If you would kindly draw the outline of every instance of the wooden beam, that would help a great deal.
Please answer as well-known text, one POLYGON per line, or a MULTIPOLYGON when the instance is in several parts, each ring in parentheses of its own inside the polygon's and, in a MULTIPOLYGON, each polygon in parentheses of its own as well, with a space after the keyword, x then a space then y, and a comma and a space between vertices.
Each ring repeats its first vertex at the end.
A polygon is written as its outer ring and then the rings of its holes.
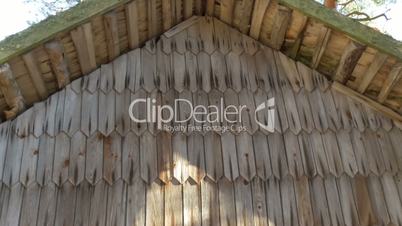
POLYGON ((373 47, 383 52, 391 55, 402 61, 402 43, 394 39, 390 36, 384 34, 368 26, 364 25, 333 10, 326 8, 318 2, 310 0, 303 1, 299 0, 278 0, 279 3, 301 12, 310 17, 320 21, 333 29, 345 34, 353 39, 362 43, 365 45, 373 47))
POLYGON ((383 105, 367 97, 338 82, 334 81, 332 85, 332 89, 340 93, 349 97, 354 100, 363 104, 365 104, 375 110, 396 121, 401 122, 402 122, 402 115, 383 105))
POLYGON ((221 0, 220 11, 220 19, 224 22, 230 25, 232 24, 233 16, 235 1, 233 0, 221 0))
POLYGON ((296 59, 302 43, 302 39, 303 39, 302 37, 298 37, 294 42, 292 46, 288 49, 287 48, 286 55, 288 55, 290 58, 295 59, 296 59))
POLYGON ((382 87, 377 99, 380 103, 384 103, 387 98, 389 94, 396 84, 400 81, 402 74, 402 65, 400 62, 399 64, 395 65, 385 81, 382 85, 382 87))
POLYGON ((205 11, 205 0, 195 0, 195 14, 200 16, 203 15, 204 15, 205 11))
POLYGON ((33 53, 32 51, 28 53, 23 55, 22 57, 27 68, 35 89, 42 100, 48 97, 49 94, 42 76, 42 74, 38 66, 38 63, 35 56, 34 55, 34 51, 33 53))
POLYGON ((89 73, 97 67, 95 55, 95 51, 93 41, 91 23, 87 23, 71 31, 70 33, 77 52, 81 68, 82 73, 85 74, 89 73))
POLYGON ((333 77, 333 80, 340 82, 344 84, 348 81, 358 61, 365 49, 365 46, 362 45, 356 42, 351 40, 347 47, 345 49, 343 53, 339 63, 336 71, 333 77))
POLYGON ((75 7, 60 13, 32 26, 27 29, 0 42, 0 64, 6 63, 10 59, 27 51, 38 45, 42 44, 54 38, 58 34, 62 32, 67 31, 75 27, 88 21, 91 17, 102 14, 109 11, 130 1, 131 0, 98 0, 94 1, 83 1, 75 7))
POLYGON ((286 54, 287 55, 295 60, 300 49, 304 36, 305 31, 308 23, 308 17, 305 16, 301 17, 303 18, 302 25, 300 31, 297 36, 292 46, 287 49, 286 54))
POLYGON ((182 1, 180 0, 173 0, 174 4, 173 10, 174 9, 173 13, 174 21, 173 19, 174 23, 174 24, 178 24, 178 23, 182 22, 183 18, 182 9, 182 1))
MULTIPOLYGON (((165 31, 171 28, 173 25, 172 2, 172 1, 168 0, 170 1, 162 1, 162 14, 163 22, 162 20, 163 26, 163 30, 165 31)), ((134 2, 136 2, 135 0, 134 2)))
POLYGON ((24 98, 22 96, 19 88, 15 80, 9 65, 5 64, 0 66, 0 89, 2 92, 4 96, 6 102, 10 108, 9 110, 4 111, 5 118, 8 120, 9 119, 15 118, 15 116, 19 113, 23 111, 25 106, 24 102, 24 98))
POLYGON ((201 17, 196 16, 192 16, 191 18, 175 26, 164 33, 163 35, 167 37, 168 38, 170 38, 184 30, 191 26, 199 21, 201 17))
POLYGON ((154 37, 160 33, 161 32, 159 26, 158 27, 159 19, 157 18, 158 16, 158 12, 156 2, 155 0, 147 0, 146 2, 147 4, 148 16, 147 20, 148 24, 148 37, 149 39, 154 37))
POLYGON ((109 59, 110 61, 114 59, 118 56, 120 55, 120 51, 118 25, 116 12, 113 11, 104 15, 104 26, 107 46, 109 59))
POLYGON ((361 82, 360 83, 358 89, 357 87, 358 92, 363 93, 364 93, 375 76, 386 61, 387 57, 387 55, 379 52, 377 52, 373 61, 368 68, 364 74, 361 82))
POLYGON ((186 20, 190 18, 193 14, 194 2, 194 0, 185 0, 187 1, 183 1, 184 9, 184 20, 186 20))
POLYGON ((260 35, 262 23, 264 18, 265 13, 269 5, 270 1, 271 0, 256 0, 254 4, 254 9, 252 15, 251 27, 250 30, 249 35, 253 38, 257 40, 258 40, 260 35))
POLYGON ((286 7, 278 5, 278 10, 274 18, 274 20, 273 25, 270 37, 270 43, 271 47, 279 51, 285 38, 287 28, 289 24, 291 14, 290 10, 286 7))
POLYGON ((51 64, 51 66, 56 77, 58 85, 58 88, 62 88, 66 86, 66 85, 70 83, 70 73, 69 71, 67 62, 64 56, 64 49, 62 45, 59 41, 53 41, 45 44, 45 48, 47 53, 48 53, 51 64))
POLYGON ((215 0, 207 0, 206 9, 206 15, 210 16, 214 16, 215 4, 215 0))
POLYGON ((238 2, 240 1, 235 1, 235 7, 233 15, 232 23, 232 27, 237 30, 244 34, 249 34, 251 23, 254 5, 254 0, 250 1, 244 1, 238 2))
POLYGON ((311 64, 312 69, 316 69, 318 66, 324 53, 330 38, 331 34, 331 29, 328 28, 323 25, 321 27, 318 35, 316 47, 315 47, 311 64))
POLYGON ((139 34, 138 15, 138 1, 132 1, 131 3, 127 4, 125 9, 127 20, 128 40, 130 49, 134 49, 138 47, 140 42, 139 39, 139 34))

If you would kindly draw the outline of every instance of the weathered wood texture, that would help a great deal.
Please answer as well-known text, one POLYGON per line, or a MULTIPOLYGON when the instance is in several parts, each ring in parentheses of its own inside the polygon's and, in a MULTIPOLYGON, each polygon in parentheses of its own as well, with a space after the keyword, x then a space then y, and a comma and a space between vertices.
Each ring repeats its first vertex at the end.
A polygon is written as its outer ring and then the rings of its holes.
POLYGON ((230 182, 223 180, 218 184, 204 179, 200 185, 190 183, 161 185, 157 184, 147 185, 142 181, 131 184, 119 180, 111 185, 101 182, 94 185, 83 183, 77 186, 67 182, 60 187, 50 184, 43 187, 32 185, 26 188, 19 184, 9 188, 5 186, 0 187, 1 214, 0 223, 4 225, 33 225, 38 221, 41 225, 86 224, 123 225, 127 222, 131 225, 149 225, 145 223, 163 225, 163 222, 170 225, 198 225, 202 224, 221 225, 231 225, 237 222, 241 225, 268 224, 280 225, 285 222, 291 225, 296 222, 301 225, 312 225, 319 222, 319 225, 334 225, 330 222, 340 222, 336 225, 357 224, 373 225, 374 222, 382 221, 388 224, 400 225, 402 206, 396 193, 398 193, 398 179, 386 174, 383 178, 372 176, 368 178, 343 176, 339 178, 329 176, 325 179, 318 177, 313 178, 287 179, 279 180, 272 178, 266 181, 256 178, 249 182, 240 181, 230 182), (285 219, 281 216, 290 216, 285 219))
POLYGON ((25 107, 24 98, 22 97, 20 89, 16 83, 14 75, 13 75, 9 65, 5 64, 0 67, 0 90, 1 90, 4 97, 5 101, 8 106, 8 109, 4 110, 5 118, 8 119, 12 119, 18 115, 24 108, 25 107))
MULTIPOLYGON (((109 63, 122 53, 136 48, 165 31, 165 36, 169 38, 174 34, 180 33, 179 39, 187 37, 192 39, 186 44, 176 45, 176 41, 170 41, 160 44, 166 56, 161 56, 167 61, 170 57, 171 51, 175 50, 183 56, 184 49, 191 49, 192 53, 197 54, 202 50, 210 54, 213 49, 209 40, 213 40, 219 45, 218 49, 225 55, 229 53, 229 45, 232 41, 233 52, 240 53, 242 45, 246 53, 252 55, 256 54, 253 39, 243 39, 241 35, 230 32, 222 25, 226 24, 272 48, 278 50, 318 71, 325 76, 336 80, 395 111, 402 109, 402 83, 396 78, 388 80, 391 76, 389 68, 402 61, 402 44, 381 33, 330 10, 313 1, 279 0, 247 0, 241 1, 191 0, 163 1, 157 0, 147 1, 141 0, 135 1, 99 0, 96 4, 85 2, 55 17, 52 17, 33 27, 0 43, 0 64, 9 63, 25 100, 28 106, 47 97, 59 89, 64 87, 75 79, 93 71, 101 64, 109 63), (201 23, 200 29, 190 29, 186 32, 178 32, 193 24, 203 15, 215 17, 201 23), (216 40, 212 32, 219 34, 216 40), (386 84, 386 89, 380 90, 386 84)), ((0 96, 0 111, 8 110, 9 106, 4 104, 6 95, 0 96)), ((147 49, 153 52, 156 46, 150 43, 147 49)), ((154 78, 146 76, 146 84, 154 78)), ((154 86, 146 86, 148 90, 154 86)))
MULTIPOLYGON (((0 225, 26 225, 35 221, 39 225, 292 225, 373 225, 377 224, 398 225, 402 223, 401 185, 400 178, 402 167, 402 134, 396 113, 391 114, 382 106, 373 110, 366 104, 367 100, 358 92, 347 93, 351 89, 340 83, 331 84, 322 75, 268 47, 264 46, 215 19, 199 17, 192 25, 170 31, 171 36, 149 41, 143 47, 124 54, 86 76, 77 79, 46 100, 39 102, 12 121, 0 123, 0 225), (195 105, 229 106, 243 104, 250 108, 244 111, 241 122, 234 122, 234 126, 246 126, 246 131, 162 131, 156 122, 131 122, 127 111, 132 100, 149 97, 155 99, 156 103, 174 106, 175 98, 182 98, 195 105), (253 112, 269 100, 275 97, 274 118, 265 111, 253 112), (207 33, 195 40, 191 34, 219 27, 221 32, 207 33), (275 122, 274 131, 269 132, 257 123, 275 122)), ((202 122, 192 120, 185 122, 160 122, 167 126, 231 126, 231 122, 202 122)), ((191 110, 187 104, 180 103, 177 108, 179 120, 187 118, 191 110)), ((148 110, 143 106, 133 110, 135 117, 145 117, 148 110)), ((388 84, 398 78, 400 69, 396 68, 388 84)))

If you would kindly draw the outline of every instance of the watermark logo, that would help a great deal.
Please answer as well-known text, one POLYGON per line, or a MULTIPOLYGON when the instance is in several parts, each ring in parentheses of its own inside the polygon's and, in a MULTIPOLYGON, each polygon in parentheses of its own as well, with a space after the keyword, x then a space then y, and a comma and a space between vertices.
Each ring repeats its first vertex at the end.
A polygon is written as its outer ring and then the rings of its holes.
POLYGON ((224 102, 223 98, 215 105, 195 105, 190 101, 186 99, 175 99, 173 105, 161 105, 157 103, 156 99, 150 98, 140 98, 132 101, 128 109, 131 120, 137 123, 156 123, 158 129, 163 130, 167 130, 172 132, 201 131, 205 132, 210 131, 218 131, 222 132, 229 131, 240 132, 248 129, 242 124, 243 114, 249 115, 254 113, 254 117, 249 117, 255 120, 257 125, 264 130, 274 133, 275 113, 275 99, 271 98, 257 106, 253 113, 247 105, 230 105, 224 106, 224 102), (265 123, 258 120, 257 113, 264 115, 265 123), (186 109, 185 114, 179 109, 186 109), (146 114, 137 114, 141 111, 146 114))
POLYGON ((269 132, 274 132, 275 116, 275 108, 274 110, 275 104, 275 99, 273 98, 271 98, 257 106, 257 107, 255 111, 255 115, 256 123, 263 129, 269 132), (257 119, 257 113, 265 110, 266 110, 267 120, 267 124, 265 124, 261 122, 257 119))

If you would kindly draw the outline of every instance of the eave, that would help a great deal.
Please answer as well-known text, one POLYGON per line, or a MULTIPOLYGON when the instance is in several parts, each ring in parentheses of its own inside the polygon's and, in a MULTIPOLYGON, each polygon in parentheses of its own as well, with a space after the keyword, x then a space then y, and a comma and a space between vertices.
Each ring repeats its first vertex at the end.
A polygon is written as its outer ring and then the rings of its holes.
POLYGON ((402 61, 402 42, 396 40, 390 36, 382 33, 377 30, 362 24, 359 22, 343 15, 333 10, 324 7, 320 4, 314 1, 288 0, 278 0, 279 3, 289 7, 290 8, 301 12, 308 17, 313 18, 325 24, 329 27, 342 33, 368 46, 375 48, 396 58, 402 61))

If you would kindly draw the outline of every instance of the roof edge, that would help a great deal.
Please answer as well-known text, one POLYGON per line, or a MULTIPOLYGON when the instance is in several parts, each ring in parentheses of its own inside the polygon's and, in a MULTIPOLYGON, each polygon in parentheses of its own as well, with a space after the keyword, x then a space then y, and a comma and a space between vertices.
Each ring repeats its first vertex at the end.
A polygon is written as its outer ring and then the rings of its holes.
POLYGON ((39 44, 47 41, 54 37, 59 33, 70 29, 87 21, 92 17, 106 12, 118 6, 130 1, 131 0, 87 0, 69 9, 54 16, 52 16, 20 32, 10 36, 0 42, 0 64, 5 63, 12 58, 29 50, 39 44))
POLYGON ((279 3, 291 8, 297 10, 310 17, 316 19, 334 29, 344 33, 355 40, 384 52, 393 56, 402 61, 402 42, 396 40, 390 36, 382 33, 370 27, 360 23, 339 13, 338 12, 325 7, 319 3, 312 0, 278 0, 279 3))
MULTIPOLYGON (((87 0, 70 9, 56 15, 48 18, 16 34, 10 36, 0 42, 0 64, 6 63, 10 59, 31 49, 37 45, 45 42, 53 38, 59 33, 73 28, 87 21, 92 17, 106 12, 112 9, 131 1, 132 0, 87 0)), ((335 11, 324 7, 319 3, 312 0, 278 0, 279 3, 286 6, 299 11, 312 18, 316 19, 334 29, 344 33, 353 39, 367 45, 375 48, 383 52, 391 55, 402 61, 402 42, 399 41, 372 28, 362 24, 335 11)))

